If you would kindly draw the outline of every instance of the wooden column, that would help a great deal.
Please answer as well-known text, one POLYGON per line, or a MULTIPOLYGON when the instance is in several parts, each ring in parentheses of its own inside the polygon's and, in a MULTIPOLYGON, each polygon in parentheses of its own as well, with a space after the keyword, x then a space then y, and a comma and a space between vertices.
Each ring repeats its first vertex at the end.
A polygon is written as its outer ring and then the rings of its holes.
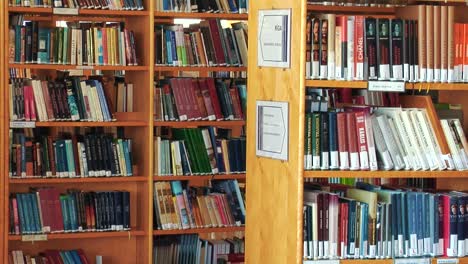
POLYGON ((306 0, 263 0, 261 1, 250 1, 249 18, 249 38, 248 87, 249 91, 248 100, 248 114, 247 137, 249 141, 247 149, 247 193, 246 252, 246 263, 302 263, 302 222, 303 166, 304 111, 305 55, 306 0), (257 67, 258 11, 264 9, 288 9, 292 9, 291 34, 291 69, 257 67), (264 100, 283 101, 289 103, 289 160, 285 162, 277 160, 256 157, 255 150, 255 126, 256 100, 264 100))

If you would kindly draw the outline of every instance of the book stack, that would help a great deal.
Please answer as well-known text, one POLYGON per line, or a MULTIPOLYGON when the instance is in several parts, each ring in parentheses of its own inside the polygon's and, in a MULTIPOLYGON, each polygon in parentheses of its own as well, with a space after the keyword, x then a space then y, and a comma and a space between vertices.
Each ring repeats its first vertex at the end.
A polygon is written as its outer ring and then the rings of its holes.
POLYGON ((104 0, 106 1, 100 0, 54 0, 54 7, 61 8, 72 8, 95 9, 99 9, 122 10, 144 10, 143 4, 143 0, 123 0, 125 1, 117 0, 104 0))
POLYGON ((245 173, 246 155, 246 142, 245 138, 226 138, 218 136, 214 127, 208 127, 204 128, 196 128, 172 129, 173 140, 165 139, 158 136, 154 141, 154 175, 163 176, 171 176, 194 175, 245 173))
POLYGON ((116 107, 115 111, 118 112, 133 112, 134 110, 133 93, 134 95, 133 83, 127 83, 124 81, 116 81, 114 84, 117 93, 116 98, 116 107))
POLYGON ((99 132, 87 133, 84 135, 71 135, 65 134, 54 137, 46 133, 33 136, 30 128, 23 132, 10 129, 10 166, 9 173, 10 177, 17 177, 21 178, 32 177, 62 177, 66 178, 71 177, 99 177, 122 176, 133 176, 132 139, 117 138, 111 134, 106 134, 99 132))
POLYGON ((46 27, 42 26, 36 21, 28 21, 23 23, 22 18, 17 18, 18 23, 12 25, 9 30, 9 63, 51 64, 76 65, 99 65, 119 65, 123 66, 132 65, 138 65, 136 53, 134 32, 125 28, 125 23, 101 23, 67 22, 67 27, 46 27))
POLYGON ((308 0, 307 2, 308 4, 319 5, 329 5, 350 6, 365 6, 386 7, 399 6, 403 6, 407 5, 408 1, 404 0, 394 0, 374 1, 376 0, 369 1, 355 0, 351 1, 335 0, 324 1, 312 0, 308 0))
POLYGON ((459 119, 441 119, 440 122, 451 153, 455 167, 459 170, 468 170, 468 145, 466 137, 464 133, 463 128, 459 119))
POLYGON ((81 264, 85 264, 89 263, 82 249, 77 249, 75 250, 47 250, 42 252, 35 256, 29 254, 25 254, 22 250, 14 250, 9 253, 9 264, 17 264, 40 263, 66 263, 81 264))
POLYGON ((402 187, 372 185, 358 182, 356 187, 342 188, 337 193, 318 190, 304 190, 304 257, 308 259, 353 259, 374 258, 378 259, 410 257, 432 257, 436 256, 455 257, 462 257, 468 254, 466 245, 468 238, 465 231, 468 227, 465 210, 468 198, 468 194, 459 192, 428 192, 402 187))
POLYGON ((245 208, 243 195, 239 186, 237 180, 228 180, 224 181, 212 181, 212 187, 194 187, 184 186, 180 181, 162 182, 154 182, 154 194, 155 228, 165 230, 218 227, 239 226, 245 224, 245 208))
POLYGON ((189 263, 211 264, 224 263, 239 264, 244 262, 244 253, 245 243, 242 238, 235 237, 231 239, 217 240, 208 240, 200 238, 198 234, 190 235, 170 236, 160 237, 154 240, 154 250, 153 264, 166 263, 181 263, 177 260, 185 259, 189 263))
POLYGON ((417 14, 418 20, 393 19, 358 16, 338 16, 334 14, 330 14, 312 17, 308 20, 307 29, 306 78, 313 79, 344 80, 382 80, 420 82, 468 82, 468 61, 465 50, 468 25, 454 22, 454 6, 441 6, 419 5, 406 8, 401 12, 396 12, 399 17, 410 18, 417 14))
POLYGON ((247 93, 245 80, 241 79, 235 79, 191 78, 172 78, 161 80, 155 84, 154 111, 156 120, 161 121, 179 121, 208 120, 212 121, 217 120, 241 120, 245 118, 246 110, 246 101, 247 93))
POLYGON ((248 13, 248 4, 249 0, 188 0, 177 1, 169 0, 156 0, 156 11, 175 12, 185 12, 218 13, 248 13))
MULTIPOLYGON (((374 110, 368 107, 349 107, 327 112, 318 111, 306 114, 305 151, 305 170, 312 170, 443 170, 450 169, 465 170, 466 166, 457 166, 458 162, 454 165, 451 154, 443 152, 435 132, 434 124, 430 122, 426 110, 421 108, 378 108, 374 110)), ((458 153, 462 151, 466 157, 466 151, 462 146, 461 140, 457 139, 458 153)))
POLYGON ((209 19, 211 20, 202 21, 198 24, 192 24, 187 28, 184 29, 182 24, 160 25, 155 25, 155 59, 156 65, 181 66, 247 66, 248 55, 247 50, 247 24, 240 22, 232 23, 231 27, 223 28, 219 19, 209 19))
MULTIPOLYGON (((62 80, 52 81, 45 81, 26 79, 10 79, 9 89, 10 105, 10 121, 90 121, 94 122, 115 121, 112 115, 103 85, 101 81, 92 79, 86 80, 77 77, 73 77, 62 80)), ((119 100, 117 105, 119 107, 119 100)))
POLYGON ((61 194, 59 190, 52 188, 40 188, 27 193, 14 193, 9 197, 10 215, 10 233, 18 235, 47 233, 113 231, 117 231, 130 230, 130 193, 123 191, 110 191, 88 192, 76 190, 71 190, 61 194))

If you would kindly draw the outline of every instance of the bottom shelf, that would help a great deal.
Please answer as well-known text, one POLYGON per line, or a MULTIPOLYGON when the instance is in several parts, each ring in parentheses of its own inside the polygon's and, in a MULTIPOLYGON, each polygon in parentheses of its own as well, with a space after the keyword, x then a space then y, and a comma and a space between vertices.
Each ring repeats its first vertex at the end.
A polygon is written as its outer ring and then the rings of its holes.
POLYGON ((244 231, 246 227, 242 226, 237 226, 233 227, 225 227, 205 228, 187 229, 165 230, 157 230, 153 231, 153 235, 157 236, 164 235, 172 235, 193 234, 209 233, 222 232, 235 232, 244 231))
POLYGON ((468 257, 454 258, 448 258, 442 257, 440 258, 410 258, 388 259, 356 259, 334 260, 304 260, 302 264, 457 264, 455 263, 462 264, 468 264, 468 257))
POLYGON ((45 241, 59 239, 79 239, 94 238, 92 239, 101 238, 124 237, 130 237, 128 238, 139 236, 144 236, 146 231, 123 231, 121 232, 93 232, 71 233, 65 233, 47 234, 25 235, 9 235, 8 238, 11 241, 29 241, 27 242, 36 241, 45 241))

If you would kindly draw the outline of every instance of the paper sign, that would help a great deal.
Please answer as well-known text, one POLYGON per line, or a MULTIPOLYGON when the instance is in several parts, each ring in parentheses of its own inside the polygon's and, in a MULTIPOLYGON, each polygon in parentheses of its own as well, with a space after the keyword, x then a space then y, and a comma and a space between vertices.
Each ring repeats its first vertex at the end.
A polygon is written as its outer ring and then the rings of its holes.
POLYGON ((10 122, 10 128, 35 128, 36 126, 34 121, 14 121, 10 122))
POLYGON ((368 84, 368 90, 371 91, 391 92, 405 92, 405 82, 395 81, 369 81, 368 84))
POLYGON ((284 160, 288 160, 288 136, 289 132, 288 119, 288 102, 261 101, 257 101, 256 106, 256 155, 258 156, 284 160))
POLYGON ((53 14, 60 15, 78 15, 79 12, 77 8, 53 8, 53 14))
POLYGON ((22 235, 21 237, 21 241, 25 242, 38 241, 47 241, 47 235, 45 234, 38 234, 36 235, 22 235))
POLYGON ((394 259, 394 264, 431 264, 431 259, 429 258, 403 258, 399 259, 394 259))
POLYGON ((258 37, 258 66, 274 67, 281 68, 290 68, 291 33, 291 9, 282 9, 280 10, 259 10, 258 37))
POLYGON ((459 259, 457 258, 438 258, 437 260, 437 264, 457 264, 459 263, 459 259))
POLYGON ((307 260, 302 263, 304 264, 338 264, 341 262, 338 260, 307 260))

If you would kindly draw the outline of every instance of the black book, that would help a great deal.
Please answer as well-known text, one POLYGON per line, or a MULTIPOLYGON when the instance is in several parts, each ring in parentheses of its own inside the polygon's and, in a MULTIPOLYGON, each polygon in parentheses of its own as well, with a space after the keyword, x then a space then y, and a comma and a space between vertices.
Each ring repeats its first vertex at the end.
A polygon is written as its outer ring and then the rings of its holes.
POLYGON ((163 63, 163 39, 164 41, 163 34, 163 26, 161 25, 155 25, 155 31, 154 29, 155 39, 155 64, 158 65, 162 65, 163 63))
POLYGON ((320 119, 321 123, 320 139, 321 161, 321 169, 324 170, 328 170, 329 168, 329 153, 330 149, 329 140, 329 123, 328 112, 323 112, 320 119))
POLYGON ((390 77, 390 34, 390 30, 389 19, 382 18, 377 20, 377 64, 379 65, 378 78, 380 80, 388 80, 390 77))
POLYGON ((210 9, 206 12, 212 12, 217 13, 221 12, 220 7, 217 5, 216 0, 208 0, 209 8, 210 9))
POLYGON ((78 110, 80 116, 80 120, 85 121, 87 120, 86 106, 85 103, 81 87, 81 83, 79 78, 77 77, 76 77, 71 79, 72 85, 72 89, 76 99, 76 102, 78 110))
POLYGON ((25 22, 25 62, 27 63, 31 63, 32 61, 32 41, 33 37, 32 26, 32 22, 28 21, 30 22, 25 22))
POLYGON ((100 172, 100 176, 105 176, 106 166, 104 159, 103 152, 101 136, 100 136, 96 134, 94 137, 95 142, 95 146, 97 154, 97 159, 98 171, 100 172))
POLYGON ((86 155, 88 168, 89 176, 96 176, 96 172, 95 174, 96 169, 94 163, 94 153, 92 150, 92 140, 91 135, 86 135, 84 138, 84 142, 86 151, 86 155))
POLYGON ((115 210, 114 195, 115 192, 107 192, 106 195, 107 193, 106 197, 108 205, 109 225, 110 230, 114 231, 117 230, 115 214, 115 210))
POLYGON ((377 49, 376 26, 376 18, 365 18, 365 29, 364 33, 365 35, 366 51, 368 67, 368 76, 369 80, 373 80, 377 79, 378 68, 377 59, 377 49))
POLYGON ((33 21, 32 24, 32 62, 35 63, 38 61, 38 52, 39 44, 38 34, 39 26, 37 21, 33 21))
MULTIPOLYGON (((115 214, 114 216, 116 228, 118 230, 122 230, 123 228, 123 219, 122 215, 123 211, 122 202, 122 192, 114 192, 113 194, 114 198, 114 202, 115 208, 114 212, 115 214)), ((157 217, 156 219, 159 221, 159 220, 157 217)))
POLYGON ((210 9, 209 0, 197 0, 198 10, 200 12, 212 12, 212 9, 210 9))
POLYGON ((390 24, 391 28, 390 39, 390 72, 391 74, 390 78, 396 80, 403 80, 403 71, 404 49, 403 37, 404 35, 404 24, 403 20, 399 19, 392 19, 390 24))
POLYGON ((107 148, 108 143, 105 136, 101 135, 100 137, 103 160, 106 176, 111 176, 112 174, 110 158, 110 155, 108 151, 108 146, 107 148))
POLYGON ((123 214, 123 226, 124 230, 130 230, 131 225, 130 220, 130 193, 125 191, 126 192, 122 192, 122 196, 123 214))

